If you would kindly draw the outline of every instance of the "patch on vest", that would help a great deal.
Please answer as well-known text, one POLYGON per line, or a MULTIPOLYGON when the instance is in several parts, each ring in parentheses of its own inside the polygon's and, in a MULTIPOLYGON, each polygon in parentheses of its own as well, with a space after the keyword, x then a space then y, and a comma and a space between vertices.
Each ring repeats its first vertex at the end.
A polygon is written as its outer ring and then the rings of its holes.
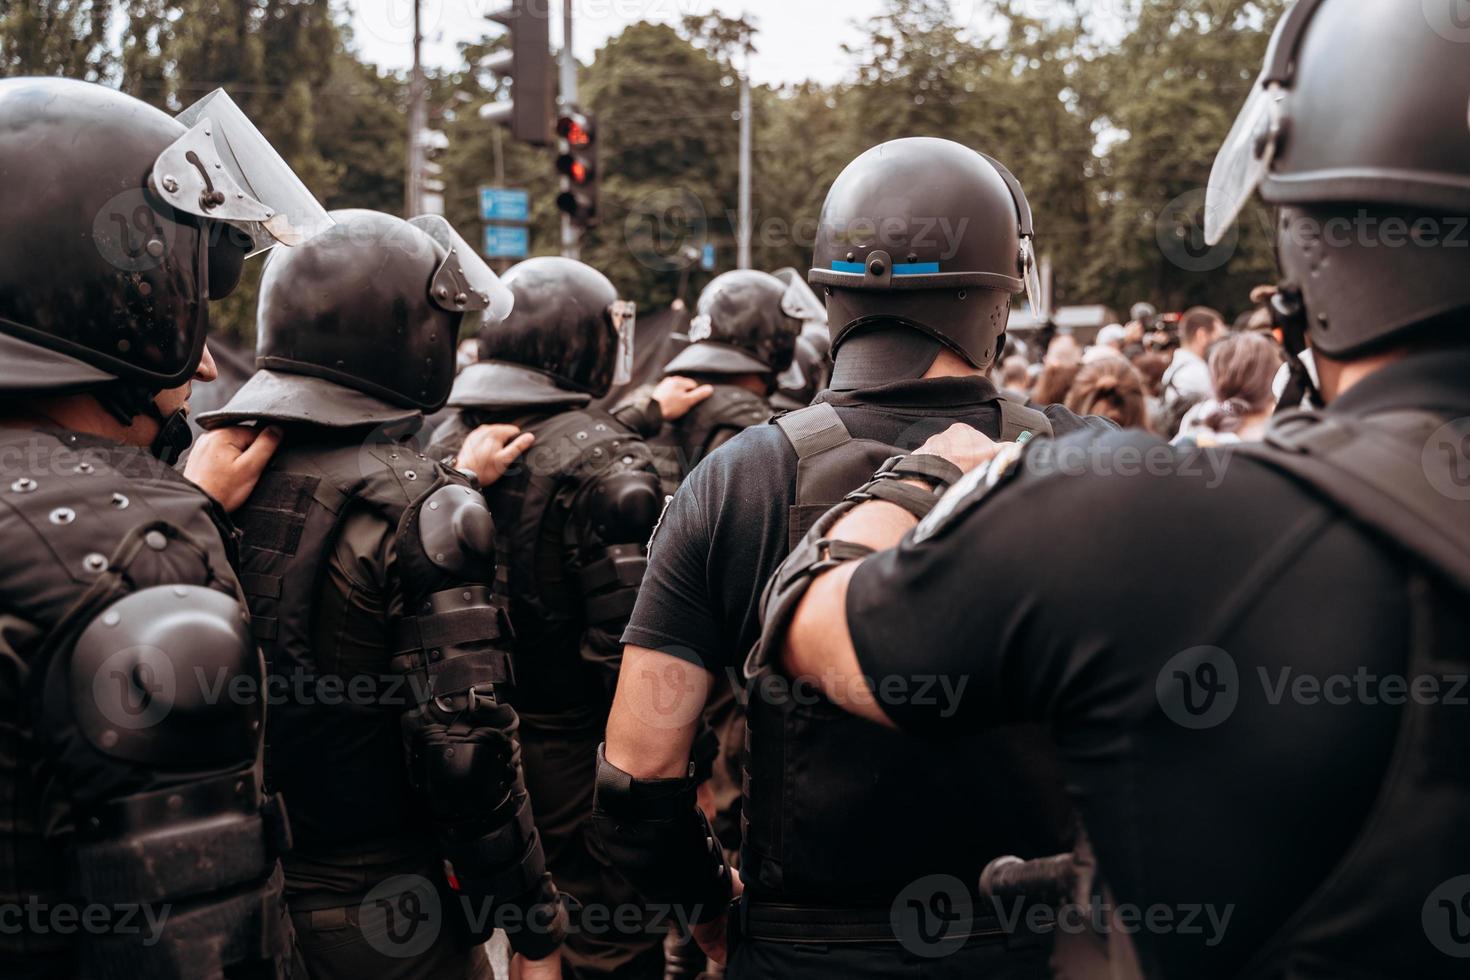
POLYGON ((1017 464, 1022 457, 1025 442, 1003 444, 997 454, 988 462, 972 470, 958 481, 943 495, 930 512, 917 526, 913 534, 913 543, 922 543, 934 537, 970 510, 982 500, 1010 474, 1018 470, 1017 464))
POLYGON ((662 525, 665 516, 674 498, 672 493, 664 496, 664 502, 658 518, 654 525, 649 538, 645 546, 645 552, 651 553, 653 542, 656 537, 658 532, 662 525))

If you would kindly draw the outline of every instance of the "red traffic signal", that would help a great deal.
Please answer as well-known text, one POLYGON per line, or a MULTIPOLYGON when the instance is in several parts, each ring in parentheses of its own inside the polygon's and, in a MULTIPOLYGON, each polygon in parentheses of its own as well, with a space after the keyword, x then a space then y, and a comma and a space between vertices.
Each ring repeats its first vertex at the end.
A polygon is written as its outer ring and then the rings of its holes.
POLYGON ((558 118, 556 128, 560 143, 560 153, 556 161, 557 172, 562 176, 562 191, 557 200, 559 209, 568 214, 576 225, 585 227, 595 223, 597 215, 598 183, 596 121, 592 114, 576 109, 570 109, 558 118))

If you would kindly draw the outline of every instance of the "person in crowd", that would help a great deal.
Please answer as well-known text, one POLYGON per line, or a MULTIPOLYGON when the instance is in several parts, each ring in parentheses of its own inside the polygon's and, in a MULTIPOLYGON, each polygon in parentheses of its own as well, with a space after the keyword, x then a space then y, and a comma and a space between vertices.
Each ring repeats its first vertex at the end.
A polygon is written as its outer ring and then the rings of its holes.
POLYGON ((1080 361, 1076 363, 1044 363, 1040 373, 1032 388, 1032 398, 1034 403, 1043 405, 1064 403, 1067 395, 1081 369, 1080 361))
POLYGON ((1211 394, 1210 376, 1206 358, 1209 348, 1228 332, 1225 322, 1219 313, 1207 307, 1196 307, 1187 311, 1181 319, 1179 328, 1180 346, 1174 353, 1172 361, 1162 380, 1163 396, 1166 406, 1173 407, 1182 400, 1200 401, 1211 394))
POLYGON ((1097 335, 1094 347, 1112 350, 1116 354, 1122 354, 1127 340, 1127 332, 1124 326, 1120 324, 1114 323, 1103 327, 1097 335))
POLYGON ((1213 395, 1194 407, 1182 420, 1177 438, 1203 447, 1231 442, 1260 440, 1277 405, 1274 381, 1284 361, 1280 348, 1273 339, 1263 334, 1251 332, 1234 334, 1217 344, 1211 352, 1209 362, 1213 395))
POLYGON ((1001 367, 999 380, 1002 393, 1012 397, 1024 404, 1030 399, 1030 387, 1029 364, 1025 357, 1017 354, 1006 358, 1001 367))
POLYGON ((1109 419, 1121 428, 1150 430, 1147 398, 1142 380, 1138 372, 1120 354, 1096 359, 1082 366, 1072 384, 1065 399, 1066 407, 1079 416, 1098 416, 1109 419))

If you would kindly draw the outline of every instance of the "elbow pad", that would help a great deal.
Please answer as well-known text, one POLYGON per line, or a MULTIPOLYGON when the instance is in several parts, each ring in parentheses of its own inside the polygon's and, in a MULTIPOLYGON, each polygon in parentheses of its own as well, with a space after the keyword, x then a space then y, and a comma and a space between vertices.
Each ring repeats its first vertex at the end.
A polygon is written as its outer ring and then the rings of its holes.
POLYGON ((648 902, 683 905, 691 910, 690 921, 696 925, 710 922, 726 912, 732 897, 732 877, 717 838, 696 800, 696 780, 692 777, 639 780, 606 761, 604 744, 598 748, 596 786, 592 818, 593 830, 609 860, 648 902))
POLYGON ((601 545, 588 550, 578 576, 588 622, 595 626, 617 630, 631 614, 647 565, 647 543, 657 522, 662 503, 657 476, 650 471, 625 470, 608 474, 590 488, 580 506, 581 514, 593 537, 601 545))

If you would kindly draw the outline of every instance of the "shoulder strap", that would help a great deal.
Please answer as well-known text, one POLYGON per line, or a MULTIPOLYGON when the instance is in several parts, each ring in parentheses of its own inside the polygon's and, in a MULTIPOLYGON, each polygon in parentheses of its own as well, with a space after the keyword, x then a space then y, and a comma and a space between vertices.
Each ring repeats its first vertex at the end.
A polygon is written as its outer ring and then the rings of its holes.
POLYGON ((1293 412, 1277 418, 1263 443, 1237 446, 1235 452, 1258 460, 1300 480, 1359 521, 1438 570, 1461 589, 1470 591, 1470 487, 1456 467, 1460 460, 1456 446, 1440 454, 1431 442, 1447 420, 1429 412, 1399 411, 1358 419, 1313 412, 1293 412))
POLYGON ((828 403, 818 403, 777 417, 774 421, 796 450, 799 459, 805 459, 818 453, 850 441, 852 437, 835 409, 828 403))
POLYGON ((1001 415, 1001 429, 999 442, 1016 442, 1024 435, 1051 438, 1055 433, 1048 417, 1042 412, 1002 396, 996 402, 1001 415))

